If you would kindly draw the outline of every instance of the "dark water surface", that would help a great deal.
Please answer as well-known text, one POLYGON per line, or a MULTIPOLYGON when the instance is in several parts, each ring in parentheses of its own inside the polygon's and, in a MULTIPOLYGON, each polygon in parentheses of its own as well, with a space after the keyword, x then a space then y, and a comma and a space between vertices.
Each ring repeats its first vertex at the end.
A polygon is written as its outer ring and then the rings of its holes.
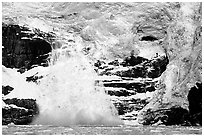
POLYGON ((127 125, 117 126, 109 126, 111 127, 105 126, 73 126, 65 127, 61 126, 37 125, 24 125, 18 126, 14 125, 10 125, 8 126, 2 126, 2 134, 5 135, 52 135, 50 134, 58 135, 62 134, 69 135, 67 134, 78 135, 166 135, 195 134, 201 135, 202 133, 202 127, 195 127, 175 126, 132 126, 127 125))

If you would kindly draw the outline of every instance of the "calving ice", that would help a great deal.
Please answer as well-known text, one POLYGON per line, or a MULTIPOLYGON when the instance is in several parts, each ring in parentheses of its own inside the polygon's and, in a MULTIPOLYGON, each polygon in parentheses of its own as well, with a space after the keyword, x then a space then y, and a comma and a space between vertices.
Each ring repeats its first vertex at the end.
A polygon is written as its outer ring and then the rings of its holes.
POLYGON ((52 62, 48 70, 48 75, 43 78, 38 85, 40 89, 39 97, 37 99, 37 104, 39 104, 40 113, 34 120, 33 124, 40 124, 63 125, 83 124, 106 125, 115 125, 123 123, 117 116, 117 112, 115 108, 111 102, 109 97, 102 88, 96 87, 95 80, 97 76, 91 65, 87 59, 83 55, 79 54, 69 57, 64 54, 60 54, 60 49, 57 54, 59 55, 57 59, 54 55, 50 58, 54 57, 56 62, 52 62))
POLYGON ((39 114, 34 117, 32 124, 60 125, 62 126, 79 124, 80 125, 86 124, 89 125, 115 125, 122 124, 122 121, 118 117, 118 113, 113 104, 111 103, 110 98, 102 87, 97 86, 95 80, 97 77, 96 73, 93 69, 93 67, 90 63, 86 58, 86 57, 79 53, 75 53, 75 55, 71 56, 64 54, 64 50, 57 49, 50 57, 50 62, 48 68, 40 67, 40 66, 25 72, 24 74, 20 74, 15 70, 4 68, 5 72, 3 71, 5 85, 8 84, 14 87, 14 91, 9 94, 4 98, 31 98, 35 99, 39 109, 39 114), (25 78, 36 73, 44 76, 37 84, 30 82, 28 83, 25 78), (10 78, 14 81, 9 81, 10 78))

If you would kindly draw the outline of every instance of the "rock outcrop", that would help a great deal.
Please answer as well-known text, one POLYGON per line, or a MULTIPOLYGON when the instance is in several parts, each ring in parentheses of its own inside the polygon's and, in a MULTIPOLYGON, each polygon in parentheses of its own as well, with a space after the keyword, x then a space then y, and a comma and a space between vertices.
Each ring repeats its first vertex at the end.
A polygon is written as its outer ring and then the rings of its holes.
POLYGON ((51 52, 51 46, 46 40, 44 37, 48 37, 52 38, 53 36, 49 34, 43 33, 37 30, 33 31, 28 28, 23 26, 6 24, 2 23, 2 47, 3 45, 2 54, 2 64, 7 67, 10 68, 20 68, 24 67, 26 69, 31 69, 32 65, 46 65, 46 60, 49 55, 47 54, 51 52), (50 36, 45 36, 48 35, 50 36))
POLYGON ((152 78, 151 75, 148 75, 149 72, 147 70, 148 68, 152 68, 152 70, 156 70, 155 69, 153 64, 158 64, 158 68, 161 69, 161 65, 160 67, 159 64, 167 65, 168 63, 168 59, 164 58, 156 58, 151 60, 146 59, 141 62, 140 64, 131 66, 125 65, 127 60, 125 59, 121 61, 116 60, 109 62, 106 63, 102 61, 97 61, 95 64, 95 69, 98 73, 100 76, 96 83, 101 83, 105 88, 106 93, 110 96, 113 103, 117 109, 121 119, 129 121, 130 120, 135 120, 137 119, 137 115, 142 108, 143 108, 149 103, 156 88, 156 84, 159 80, 157 79, 160 75, 164 70, 160 71, 161 73, 155 73, 155 77, 152 78), (143 68, 140 72, 138 68, 143 68), (130 71, 132 71, 132 73, 126 73, 130 71))
POLYGON ((196 86, 192 87, 189 92, 188 96, 189 106, 189 112, 188 119, 192 125, 202 125, 202 83, 196 83, 196 86))
POLYGON ((2 94, 5 95, 9 94, 14 88, 9 86, 9 85, 5 86, 2 86, 2 94))
MULTIPOLYGON (((19 73, 18 74, 17 69, 15 69, 7 68, 3 66, 2 69, 2 75, 3 79, 2 84, 2 124, 5 125, 13 123, 19 125, 25 125, 31 123, 35 116, 39 114, 39 111, 37 103, 35 98, 27 96, 28 97, 21 97, 11 94, 15 94, 19 92, 17 91, 24 91, 23 94, 24 95, 28 94, 29 95, 30 95, 29 91, 25 90, 26 88, 25 89, 27 83, 22 84, 19 84, 19 80, 20 82, 24 82, 25 80, 22 75, 24 75, 19 73)), ((30 89, 28 90, 32 90, 34 89, 30 89)))
POLYGON ((99 61, 98 60, 95 64, 99 69, 99 70, 96 71, 101 75, 105 74, 106 75, 116 75, 121 77, 125 77, 140 78, 138 77, 145 78, 147 77, 152 78, 156 78, 160 76, 166 69, 166 67, 169 62, 168 58, 164 56, 159 57, 149 60, 144 58, 145 59, 139 59, 143 57, 141 57, 135 58, 136 62, 140 62, 133 65, 129 65, 127 64, 131 61, 125 59, 125 60, 120 62, 116 60, 109 63, 108 64, 110 65, 106 66, 99 61), (103 68, 101 69, 99 68, 103 68), (137 61, 138 60, 140 61, 137 61))
POLYGON ((2 101, 3 108, 2 109, 2 124, 5 125, 13 123, 17 125, 24 125, 28 124, 32 122, 34 117, 40 112, 37 111, 39 111, 35 100, 31 99, 20 99, 14 98, 12 99, 6 99, 2 101))

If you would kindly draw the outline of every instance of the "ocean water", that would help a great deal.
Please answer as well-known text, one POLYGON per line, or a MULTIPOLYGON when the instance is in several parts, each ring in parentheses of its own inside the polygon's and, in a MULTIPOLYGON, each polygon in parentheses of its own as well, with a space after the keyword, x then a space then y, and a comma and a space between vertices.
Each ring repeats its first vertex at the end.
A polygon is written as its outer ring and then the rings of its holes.
POLYGON ((75 126, 61 126, 41 125, 10 125, 6 126, 2 126, 2 134, 5 135, 191 135, 201 135, 202 133, 202 127, 197 127, 177 126, 138 126, 128 125, 108 126, 103 126, 85 125, 79 126, 81 125, 75 126))

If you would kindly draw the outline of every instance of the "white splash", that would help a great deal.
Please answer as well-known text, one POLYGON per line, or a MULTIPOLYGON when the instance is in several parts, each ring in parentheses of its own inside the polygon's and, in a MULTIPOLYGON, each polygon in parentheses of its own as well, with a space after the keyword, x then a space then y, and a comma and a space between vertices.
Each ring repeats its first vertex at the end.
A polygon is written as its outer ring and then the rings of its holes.
MULTIPOLYGON (((34 92, 35 97, 39 106, 40 112, 32 124, 39 124, 60 125, 64 126, 68 125, 81 124, 108 125, 115 125, 122 124, 121 120, 117 117, 117 111, 111 102, 109 96, 106 95, 103 89, 96 86, 95 80, 97 76, 90 63, 86 59, 83 55, 77 54, 73 56, 69 56, 67 52, 62 51, 58 50, 53 51, 50 63, 50 66, 46 70, 46 74, 37 86, 34 92)), ((23 89, 28 91, 24 92, 29 92, 29 88, 23 89)), ((19 94, 23 94, 22 91, 17 93, 19 94)), ((33 90, 31 90, 30 95, 32 94, 33 90)))

